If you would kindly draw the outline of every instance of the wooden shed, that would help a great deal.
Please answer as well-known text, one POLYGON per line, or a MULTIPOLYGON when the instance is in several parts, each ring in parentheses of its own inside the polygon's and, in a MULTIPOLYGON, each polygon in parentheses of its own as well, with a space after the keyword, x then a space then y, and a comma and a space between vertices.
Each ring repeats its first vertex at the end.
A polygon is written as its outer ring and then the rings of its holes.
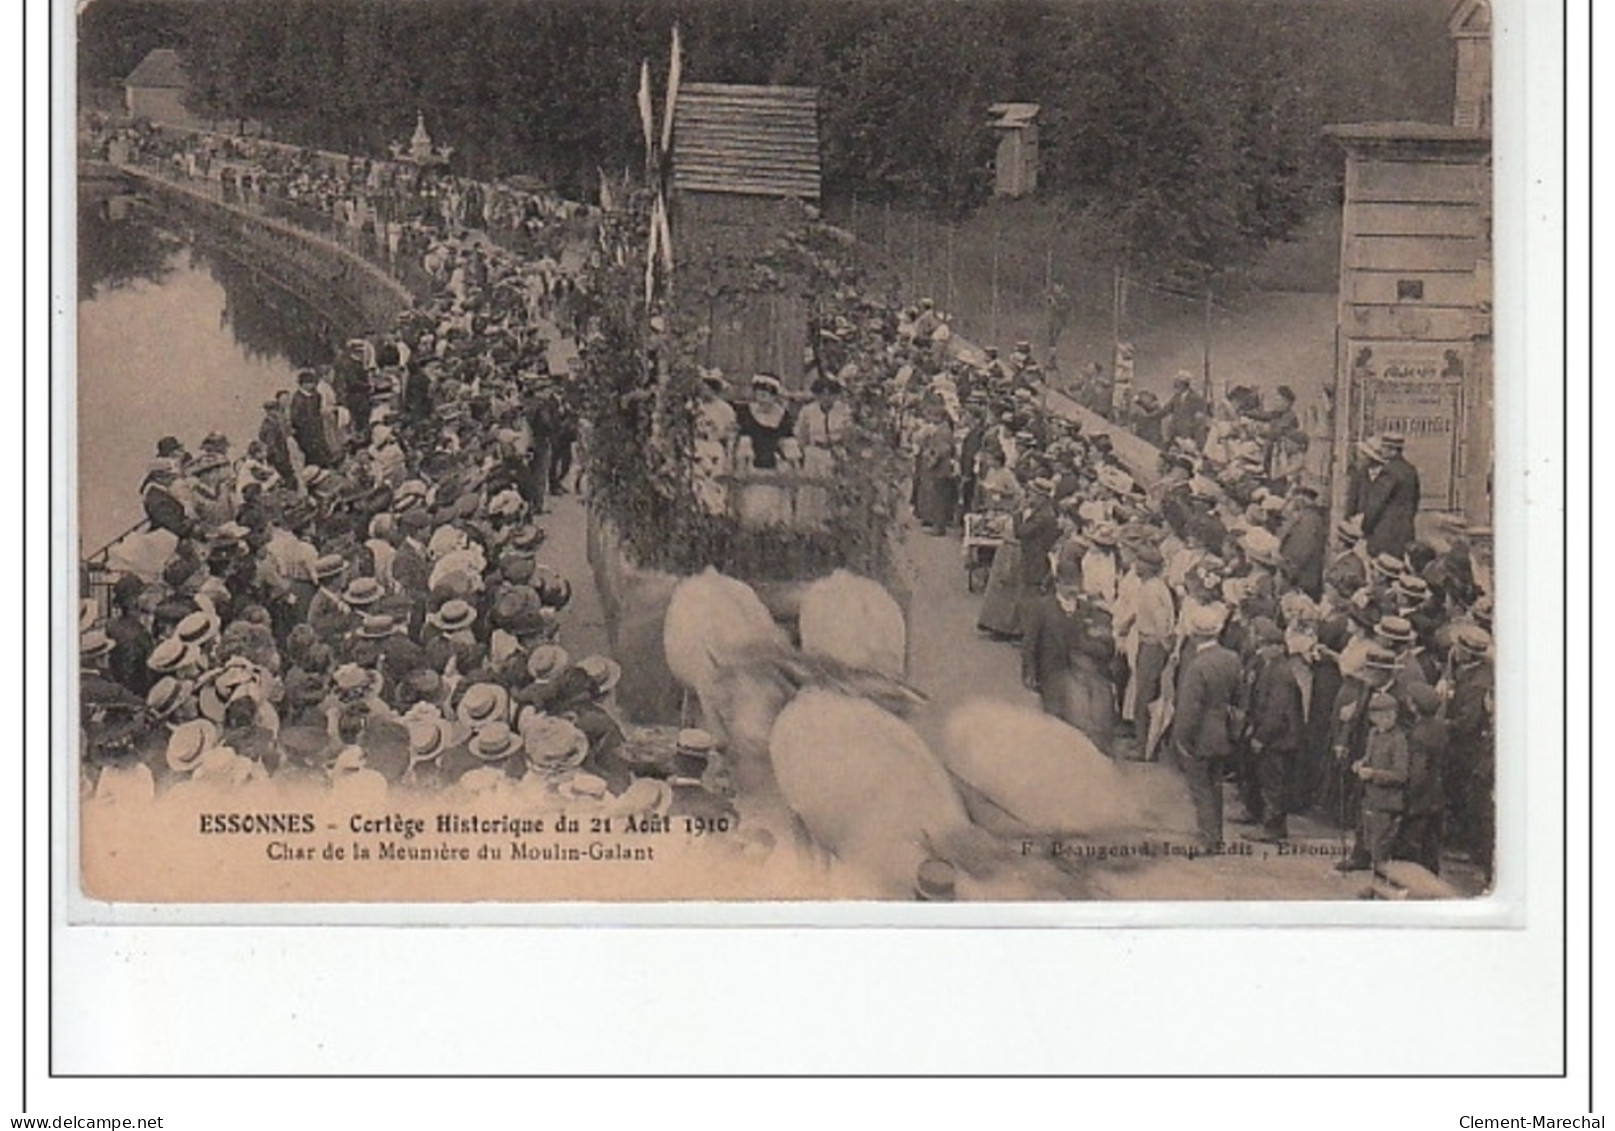
POLYGON ((1394 430, 1406 436, 1406 457, 1421 473, 1424 509, 1478 513, 1487 509, 1484 488, 1491 453, 1490 320, 1490 141, 1483 133, 1438 124, 1380 123, 1330 128, 1330 133, 1346 150, 1347 162, 1339 300, 1339 337, 1337 417, 1336 501, 1343 497, 1347 454, 1356 440, 1394 430))
POLYGON ((749 262, 774 240, 801 222, 801 204, 817 202, 821 192, 817 91, 813 88, 692 83, 681 87, 675 112, 672 151, 672 217, 680 265, 679 303, 696 305, 695 312, 712 326, 707 361, 742 379, 760 370, 775 373, 793 390, 804 383, 803 351, 807 341, 807 303, 791 292, 714 301, 686 286, 684 280, 701 277, 720 264, 749 262))
POLYGON ((1039 147, 1037 116, 1040 112, 1040 104, 1019 102, 1004 102, 991 105, 988 112, 993 116, 992 126, 999 134, 995 162, 995 196, 1016 198, 1031 194, 1036 189, 1039 169, 1039 147))

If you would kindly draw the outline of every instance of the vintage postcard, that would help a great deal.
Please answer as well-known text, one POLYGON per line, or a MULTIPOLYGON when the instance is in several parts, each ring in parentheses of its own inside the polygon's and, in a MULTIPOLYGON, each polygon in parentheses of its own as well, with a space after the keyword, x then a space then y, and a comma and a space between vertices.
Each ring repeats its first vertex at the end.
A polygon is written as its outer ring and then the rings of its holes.
POLYGON ((799 901, 961 902, 1474 900, 1509 874, 1498 840, 1493 543, 1492 12, 1487 0, 1014 0, 939 4, 908 0, 88 0, 77 12, 76 405, 77 721, 67 774, 82 896, 102 904, 799 901))

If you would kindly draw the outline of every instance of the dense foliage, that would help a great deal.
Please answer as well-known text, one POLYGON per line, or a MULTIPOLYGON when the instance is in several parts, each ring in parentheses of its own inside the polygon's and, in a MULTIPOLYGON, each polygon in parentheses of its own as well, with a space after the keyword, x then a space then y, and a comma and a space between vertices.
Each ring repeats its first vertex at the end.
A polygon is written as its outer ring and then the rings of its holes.
POLYGON ((386 142, 407 136, 418 108, 472 176, 537 173, 571 195, 592 194, 599 173, 637 166, 639 139, 633 96, 641 58, 665 61, 669 27, 676 17, 684 27, 690 78, 711 81, 804 83, 822 88, 826 191, 966 212, 986 198, 993 141, 985 109, 994 100, 1028 100, 1043 104, 1043 190, 1110 234, 1118 254, 1168 273, 1191 276, 1230 266, 1294 227, 1336 184, 1340 162, 1319 133, 1326 122, 1383 118, 1441 120, 1449 111, 1452 67, 1443 0, 964 0, 903 4, 877 0, 469 0, 451 4, 381 0, 96 0, 81 19, 81 81, 114 86, 152 43, 175 42, 186 49, 199 108, 213 116, 261 118, 300 142, 359 152, 382 152, 386 142))

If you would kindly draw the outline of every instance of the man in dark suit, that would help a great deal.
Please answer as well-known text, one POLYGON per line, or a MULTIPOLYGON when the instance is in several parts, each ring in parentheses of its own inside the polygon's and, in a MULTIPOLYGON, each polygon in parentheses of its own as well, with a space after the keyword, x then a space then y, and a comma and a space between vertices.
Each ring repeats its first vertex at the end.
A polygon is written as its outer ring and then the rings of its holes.
POLYGON ((1327 521, 1318 499, 1318 492, 1311 486, 1295 488, 1288 501, 1288 521, 1282 532, 1279 552, 1285 573, 1295 585, 1315 601, 1322 597, 1323 575, 1328 542, 1327 521))
POLYGON ((1403 456, 1404 438, 1394 435, 1380 436, 1376 449, 1372 449, 1368 478, 1362 489, 1363 530, 1370 555, 1385 553, 1401 556, 1415 539, 1415 518, 1420 504, 1421 486, 1417 471, 1403 456), (1372 453, 1382 457, 1377 464, 1372 461, 1372 453))
POLYGON ((1051 495, 1057 484, 1053 477, 1038 477, 1031 482, 1026 509, 1017 517, 1016 534, 1021 550, 1021 582, 1025 599, 1034 600, 1042 592, 1050 577, 1051 567, 1049 557, 1061 535, 1058 514, 1051 495))
POLYGON ((1253 660, 1248 716, 1249 774, 1241 780, 1243 799, 1251 820, 1262 825, 1261 840, 1278 843, 1287 837, 1288 784, 1293 765, 1298 761, 1305 730, 1305 707, 1296 668, 1301 661, 1287 653, 1283 631, 1271 620, 1261 616, 1252 624, 1252 636, 1259 646, 1253 660))
POLYGON ((1193 390, 1191 379, 1187 373, 1180 372, 1174 381, 1173 392, 1164 406, 1164 418, 1162 424, 1162 440, 1168 444, 1179 438, 1193 439, 1197 448, 1204 444, 1208 430, 1208 410, 1205 400, 1193 390))
POLYGON ((1202 847, 1213 848, 1223 841, 1222 767, 1233 751, 1234 714, 1242 693, 1243 671, 1239 656, 1217 642, 1225 619, 1225 610, 1216 605, 1197 606, 1190 611, 1172 726, 1172 749, 1192 797, 1202 847))

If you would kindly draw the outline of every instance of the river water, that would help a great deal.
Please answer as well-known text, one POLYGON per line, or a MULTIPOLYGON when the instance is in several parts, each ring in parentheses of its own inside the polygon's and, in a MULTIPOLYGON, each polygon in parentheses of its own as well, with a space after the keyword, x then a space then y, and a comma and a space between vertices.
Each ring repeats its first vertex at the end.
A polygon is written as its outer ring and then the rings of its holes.
POLYGON ((84 193, 79 202, 79 268, 77 346, 79 530, 81 552, 92 553, 144 517, 138 490, 159 438, 173 434, 195 452, 203 437, 215 429, 231 439, 233 456, 257 435, 264 402, 278 390, 294 388, 296 369, 330 359, 332 333, 320 312, 183 226, 139 204, 123 220, 108 220, 102 199, 84 193))

